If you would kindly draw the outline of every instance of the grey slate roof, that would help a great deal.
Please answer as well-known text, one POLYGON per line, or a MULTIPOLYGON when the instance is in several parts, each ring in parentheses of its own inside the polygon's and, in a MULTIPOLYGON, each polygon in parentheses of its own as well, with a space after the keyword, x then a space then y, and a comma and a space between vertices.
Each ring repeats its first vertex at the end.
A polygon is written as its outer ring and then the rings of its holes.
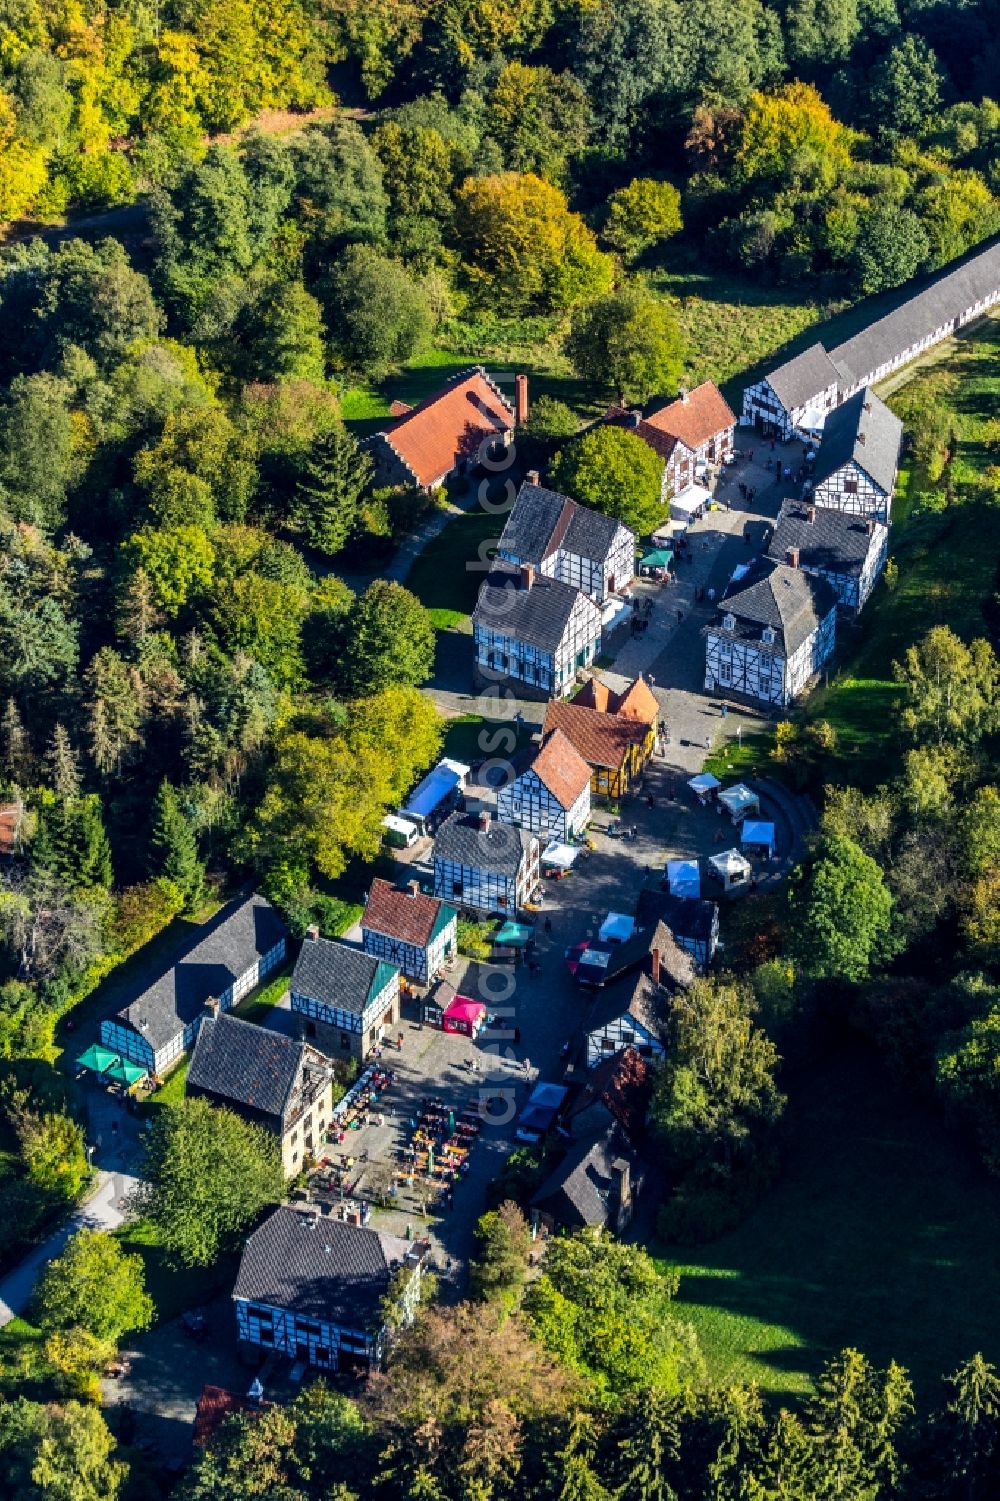
POLYGON ((690 957, 678 947, 668 926, 655 920, 651 925, 640 925, 630 938, 613 947, 608 965, 604 973, 604 984, 609 985, 629 974, 649 960, 654 949, 659 953, 661 982, 670 984, 675 988, 685 988, 694 978, 690 957))
POLYGON ((775 630, 775 649, 790 657, 808 638, 836 605, 836 592, 827 580, 767 559, 760 562, 735 584, 730 584, 720 604, 717 620, 709 629, 719 629, 724 615, 733 614, 736 622, 735 637, 760 642, 763 628, 769 626, 775 630))
POLYGON ((789 549, 798 549, 801 569, 809 568, 851 576, 859 576, 871 549, 879 545, 879 527, 870 532, 865 518, 852 515, 832 507, 812 506, 807 502, 787 499, 783 504, 767 553, 775 562, 783 562, 789 549))
POLYGON ((559 1165, 542 1184, 532 1200, 532 1207, 550 1215, 556 1223, 574 1228, 604 1226, 609 1218, 608 1202, 614 1186, 612 1163, 620 1157, 634 1164, 634 1154, 622 1130, 616 1125, 593 1140, 585 1139, 574 1146, 559 1165))
POLYGON ((717 908, 716 904, 704 899, 677 897, 668 892, 645 889, 640 893, 636 911, 636 921, 643 928, 661 921, 666 924, 677 940, 686 939, 691 942, 706 943, 710 941, 717 908))
POLYGON ((198 1017, 208 999, 219 997, 241 976, 288 935, 282 918, 262 895, 256 894, 226 905, 206 926, 201 937, 157 980, 117 1013, 117 1017, 138 1031, 156 1052, 171 1042, 186 1025, 198 1017))
MULTIPOLYGON (((629 1013, 652 1037, 664 1042, 669 996, 669 992, 661 985, 654 984, 650 976, 643 972, 630 983, 628 979, 601 990, 587 1026, 588 1034, 601 1031, 629 1013)), ((671 938, 671 945, 683 958, 693 977, 692 957, 678 948, 671 938)))
POLYGON ((892 495, 902 434, 902 423, 870 388, 864 388, 848 399, 827 416, 814 469, 815 483, 821 482, 854 460, 886 495, 892 495))
POLYGON ((480 828, 478 814, 457 812, 449 816, 438 829, 434 845, 434 859, 447 861, 513 878, 518 874, 523 859, 530 848, 533 837, 526 829, 500 823, 492 818, 486 831, 480 828))
POLYGON ((383 988, 385 980, 380 983, 380 971, 389 972, 394 968, 376 957, 342 943, 322 938, 306 939, 303 944, 292 975, 291 988, 294 992, 331 1007, 355 1015, 362 1015, 366 1005, 373 995, 383 988))
POLYGON ((832 350, 830 357, 840 370, 843 385, 853 385, 884 365, 891 362, 913 346, 1000 288, 1000 243, 999 239, 954 269, 938 275, 933 282, 897 308, 832 350))
POLYGON ((273 1117, 280 1121, 299 1076, 305 1051, 302 1043, 271 1030, 226 1014, 205 1019, 199 1031, 186 1081, 187 1090, 203 1091, 273 1117))
POLYGON ((544 558, 562 546, 572 553, 596 562, 602 562, 607 558, 621 523, 554 491, 525 481, 521 486, 506 523, 499 545, 501 552, 538 566, 544 558))
MULTIPOLYGON (((536 573, 530 589, 520 582, 520 571, 516 565, 496 561, 482 586, 472 618, 474 623, 549 652, 555 652, 565 632, 578 598, 583 597, 578 590, 562 582, 536 573)), ((599 611, 592 605, 595 616, 599 622, 599 611)))
POLYGON ((822 344, 817 342, 796 356, 767 374, 766 380, 787 412, 796 407, 805 407, 828 386, 838 384, 838 371, 822 344))
POLYGON ((270 1305, 313 1319, 333 1323, 352 1330, 375 1333, 382 1324, 380 1304, 388 1290, 394 1273, 411 1248, 404 1240, 391 1234, 313 1215, 285 1206, 279 1208, 247 1239, 233 1292, 234 1299, 270 1305))

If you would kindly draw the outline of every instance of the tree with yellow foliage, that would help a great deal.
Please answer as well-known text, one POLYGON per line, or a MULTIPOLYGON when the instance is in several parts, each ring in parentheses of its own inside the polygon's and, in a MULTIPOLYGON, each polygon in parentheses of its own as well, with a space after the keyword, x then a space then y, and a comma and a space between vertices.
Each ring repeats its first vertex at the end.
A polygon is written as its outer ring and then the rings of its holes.
POLYGON ((44 152, 38 147, 18 138, 16 131, 16 116, 13 102, 9 94, 0 90, 0 223, 8 223, 26 213, 39 195, 46 181, 46 161, 44 152))
POLYGON ((815 87, 795 81, 772 94, 752 93, 744 117, 740 142, 735 158, 736 171, 745 181, 755 183, 765 181, 776 186, 794 186, 800 191, 830 189, 850 168, 852 148, 858 136, 835 119, 815 87))

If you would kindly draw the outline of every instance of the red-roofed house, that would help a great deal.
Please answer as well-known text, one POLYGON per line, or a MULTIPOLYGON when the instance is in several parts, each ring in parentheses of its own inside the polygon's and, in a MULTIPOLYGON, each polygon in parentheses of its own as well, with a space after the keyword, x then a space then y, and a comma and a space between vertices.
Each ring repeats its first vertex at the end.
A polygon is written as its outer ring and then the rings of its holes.
POLYGON ((524 772, 498 791, 497 816, 501 822, 526 828, 543 838, 563 841, 583 830, 591 813, 591 768, 560 729, 556 729, 544 738, 541 746, 524 772))
POLYGON ((373 882, 362 919, 362 935, 365 952, 398 967, 409 978, 426 984, 457 950, 457 912, 438 898, 422 894, 416 880, 402 891, 385 880, 376 878, 373 882))
POLYGON ((20 800, 0 805, 0 857, 10 857, 16 854, 19 848, 24 809, 20 800))
MULTIPOLYGON (((450 478, 473 470, 484 458, 494 457, 509 443, 516 424, 515 410, 483 369, 478 367, 454 378, 447 386, 406 411, 402 402, 393 402, 390 410, 395 420, 371 440, 379 484, 413 485, 427 491, 440 487, 450 478)), ((518 405, 526 412, 525 377, 518 377, 518 405)))
POLYGON ((633 419, 637 433, 665 462, 664 495, 679 495, 695 482, 699 470, 706 464, 720 464, 732 456, 736 417, 715 384, 707 380, 689 392, 683 390, 678 398, 643 420, 636 415, 616 411, 609 415, 612 421, 623 424, 633 419))
POLYGON ((553 699, 547 706, 543 730, 544 735, 560 729, 590 767, 592 793, 612 798, 623 796, 651 756, 655 746, 658 705, 653 693, 642 678, 637 679, 621 694, 614 693, 596 679, 591 677, 574 700, 564 703, 553 699))

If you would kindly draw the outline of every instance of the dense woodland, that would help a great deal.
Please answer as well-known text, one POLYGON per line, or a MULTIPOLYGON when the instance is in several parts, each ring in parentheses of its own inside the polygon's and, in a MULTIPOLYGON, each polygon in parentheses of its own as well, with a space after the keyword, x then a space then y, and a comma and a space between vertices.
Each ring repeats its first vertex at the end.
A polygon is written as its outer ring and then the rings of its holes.
MULTIPOLYGON (((395 583, 364 584, 427 512, 425 496, 376 489, 369 458, 342 418, 345 391, 382 380, 442 342, 473 355, 482 329, 538 333, 580 379, 585 406, 535 401, 521 459, 549 462, 559 487, 646 530, 658 512, 659 461, 621 428, 573 436, 602 404, 673 394, 691 352, 655 277, 691 260, 771 286, 805 286, 830 305, 895 287, 958 256, 1000 226, 1000 7, 877 0, 640 0, 561 5, 542 0, 189 0, 147 5, 0 0, 0 221, 14 226, 0 262, 0 798, 18 809, 18 857, 0 873, 0 1258, 6 1261, 83 1191, 89 1171, 56 1028, 125 959, 170 924, 253 882, 278 903, 294 927, 339 931, 343 872, 379 852, 381 819, 438 754, 443 730, 421 688, 434 662, 434 624, 418 598, 395 583), (35 235, 39 223, 123 206, 142 200, 123 243, 111 218, 86 237, 35 235)), ((473 1304, 426 1314, 359 1407, 319 1391, 232 1428, 197 1465, 184 1493, 197 1497, 584 1498, 986 1497, 996 1493, 1000 1383, 986 1363, 972 1358, 915 1417, 908 1375, 849 1351, 829 1362, 802 1412, 776 1410, 748 1386, 714 1390, 692 1332, 672 1307, 675 1283, 639 1251, 567 1241, 526 1289, 523 1223, 509 1206, 487 1218, 473 1304)), ((728 950, 734 972, 697 985, 672 1018, 672 1046, 656 1087, 652 1124, 673 1190, 658 1225, 668 1243, 710 1238, 747 1215, 781 1171, 784 1102, 796 1067, 845 1031, 871 1039, 902 1088, 934 1103, 991 1172, 1000 1174, 1000 671, 995 577, 982 611, 952 629, 947 609, 927 610, 898 650, 891 747, 876 778, 861 774, 819 706, 752 753, 822 803, 822 834, 781 902, 759 902, 728 950)), ((130 1258, 101 1245, 77 1247, 92 1283, 115 1289, 118 1316, 60 1306, 55 1276, 39 1294, 45 1356, 3 1353, 0 1470, 11 1495, 85 1498, 145 1491, 141 1463, 127 1474, 95 1405, 96 1372, 119 1337, 152 1317, 130 1258)), ((282 1190, 243 1132, 210 1110, 178 1115, 151 1140, 149 1216, 179 1266, 209 1265, 282 1190), (202 1224, 170 1162, 212 1141, 246 1176, 217 1182, 214 1225, 202 1224)), ((984 539, 996 538, 997 423, 981 429, 990 462, 968 465, 954 377, 943 371, 893 398, 908 427, 909 533, 934 549, 973 507, 984 539)), ((520 1153, 498 1193, 525 1202, 544 1165, 520 1153)))

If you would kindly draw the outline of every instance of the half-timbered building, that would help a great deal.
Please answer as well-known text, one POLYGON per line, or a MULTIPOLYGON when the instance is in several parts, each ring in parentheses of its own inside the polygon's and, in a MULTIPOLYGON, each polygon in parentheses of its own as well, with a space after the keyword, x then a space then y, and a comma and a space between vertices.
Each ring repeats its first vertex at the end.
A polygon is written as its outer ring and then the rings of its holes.
POLYGON ((486 810, 478 813, 455 813, 439 828, 434 847, 434 895, 467 910, 512 916, 528 900, 539 879, 539 839, 527 829, 498 822, 486 810))
POLYGON ((332 1114, 332 1070, 329 1059, 311 1046, 267 1028, 227 1015, 206 1018, 199 1030, 184 1087, 189 1097, 202 1097, 267 1130, 277 1141, 286 1177, 300 1173, 305 1157, 315 1155, 332 1114))
POLYGON ((579 588, 539 572, 532 564, 518 565, 497 560, 482 586, 472 618, 475 659, 474 680, 477 688, 507 684, 521 697, 542 700, 570 692, 578 671, 593 663, 601 648, 602 613, 592 599, 579 588))
POLYGON ((581 505, 567 497, 538 485, 536 476, 530 476, 521 486, 497 548, 498 559, 517 565, 530 565, 541 574, 580 590, 601 605, 611 595, 626 589, 634 577, 635 535, 620 522, 581 505))
POLYGON ((204 1018, 228 1010, 246 996, 284 960, 288 930, 278 913, 263 896, 256 895, 227 904, 206 926, 201 937, 179 956, 174 965, 100 1026, 102 1045, 154 1073, 161 1074, 192 1048, 204 1018))
POLYGON ((676 945, 688 955, 701 972, 707 971, 717 950, 719 939, 719 908, 717 903, 701 898, 676 896, 668 891, 646 888, 640 894, 636 910, 636 923, 641 933, 650 930, 655 933, 660 924, 668 929, 676 945))
POLYGON ((881 523, 889 523, 898 469, 899 454, 902 437, 902 422, 868 387, 847 398, 828 418, 815 462, 810 495, 818 506, 840 509, 850 515, 872 518, 881 523))
POLYGON ((862 609, 884 568, 888 550, 889 528, 875 519, 817 505, 811 502, 791 499, 784 502, 768 549, 768 555, 773 561, 800 568, 806 572, 826 579, 835 591, 840 610, 855 617, 862 609))
POLYGON ((623 795, 647 763, 655 747, 658 704, 649 686, 639 677, 620 693, 610 690, 595 677, 591 677, 572 701, 565 703, 551 701, 547 707, 542 736, 560 729, 591 769, 591 795, 617 799, 623 795))
POLYGON ((664 1052, 670 995, 688 987, 694 977, 692 958, 677 941, 666 923, 659 922, 646 929, 647 936, 637 942, 643 952, 642 967, 601 989, 587 1025, 585 1058, 589 1069, 626 1048, 633 1048, 645 1059, 658 1059, 664 1052))
MULTIPOLYGON (((393 403, 394 422, 371 439, 370 446, 379 484, 412 486, 429 491, 436 490, 452 478, 470 472, 485 461, 496 460, 510 441, 516 425, 523 420, 483 369, 478 367, 456 376, 447 385, 412 408, 402 403, 393 403)), ((518 377, 516 403, 527 412, 526 377, 518 377)))
POLYGON ((811 435, 821 431, 828 415, 836 406, 839 398, 839 376, 835 364, 822 345, 817 342, 744 390, 741 422, 745 425, 756 427, 765 435, 787 440, 798 434, 811 435))
POLYGON ((410 1323, 419 1301, 421 1275, 427 1243, 409 1242, 390 1233, 320 1215, 314 1210, 284 1205, 275 1210, 246 1241, 232 1295, 241 1350, 250 1355, 273 1351, 321 1370, 363 1373, 382 1364, 386 1335, 385 1299, 397 1299, 400 1322, 410 1323))
POLYGON ((445 902, 422 893, 419 882, 411 881, 403 890, 382 879, 376 878, 372 883, 362 920, 362 938, 365 952, 398 967, 406 977, 426 985, 457 952, 457 911, 445 902))
POLYGON ((653 412, 638 423, 637 432, 664 460, 663 498, 680 495, 702 477, 706 466, 723 464, 732 456, 736 417, 716 385, 709 380, 689 391, 683 389, 676 400, 653 412))
POLYGON ((710 693, 719 693, 764 707, 783 708, 796 700, 834 651, 837 596, 827 579, 764 558, 750 567, 737 582, 731 582, 719 607, 716 621, 704 628, 706 647, 705 690, 710 693))
POLYGON ((544 737, 541 745, 523 772, 499 790, 497 797, 497 817, 501 822, 519 826, 537 834, 542 845, 552 840, 563 842, 582 832, 590 816, 591 804, 591 769, 562 731, 554 730, 544 737))
POLYGON ((303 1037, 314 1041, 328 1056, 364 1059, 399 1018, 399 968, 382 959, 345 944, 309 935, 304 941, 290 981, 291 1008, 303 1037))

